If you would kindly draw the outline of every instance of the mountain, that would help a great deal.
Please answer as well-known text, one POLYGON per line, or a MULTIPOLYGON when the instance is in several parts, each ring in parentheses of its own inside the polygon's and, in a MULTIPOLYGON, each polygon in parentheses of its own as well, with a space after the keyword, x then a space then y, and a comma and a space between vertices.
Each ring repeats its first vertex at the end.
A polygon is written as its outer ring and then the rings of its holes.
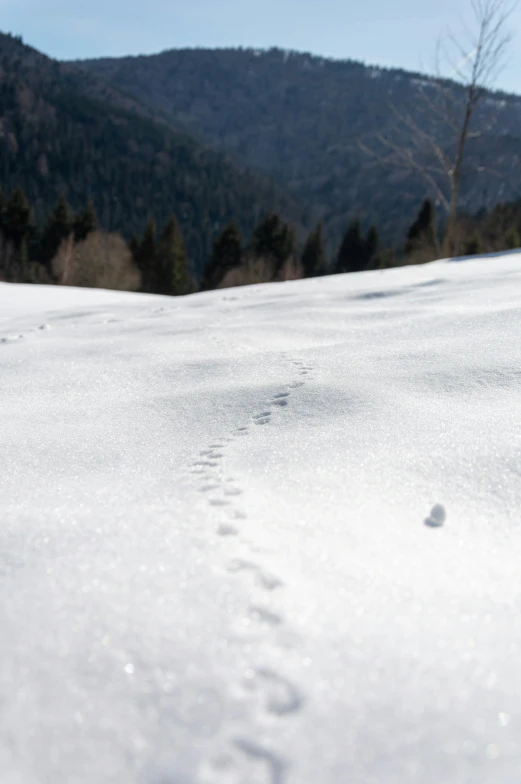
MULTIPOLYGON (((407 145, 410 136, 397 120, 396 112, 412 117, 424 130, 434 134, 442 146, 450 146, 450 137, 434 115, 425 110, 424 96, 436 100, 434 81, 424 76, 399 70, 386 70, 351 61, 337 61, 276 49, 268 50, 170 50, 157 55, 83 61, 77 64, 172 120, 182 124, 202 140, 228 151, 244 162, 270 174, 323 217, 330 232, 338 234, 344 228, 348 218, 357 215, 366 223, 375 222, 390 240, 402 237, 422 198, 428 194, 422 178, 369 159, 360 146, 373 144, 377 133, 391 134, 398 144, 407 145)), ((469 143, 466 168, 463 175, 462 206, 469 210, 493 206, 498 200, 513 199, 520 195, 518 170, 521 147, 521 98, 490 92, 475 119, 483 134, 469 143)), ((458 99, 462 88, 448 82, 447 87, 458 99)))
POLYGON ((198 272, 206 259, 217 230, 234 217, 243 231, 249 234, 264 211, 275 210, 297 224, 303 220, 303 210, 295 199, 268 177, 235 163, 225 153, 214 150, 176 129, 159 111, 82 69, 50 59, 11 36, 0 34, 0 182, 5 192, 21 185, 35 208, 37 222, 42 222, 62 190, 74 208, 81 208, 90 196, 105 228, 120 230, 128 236, 134 231, 140 231, 150 214, 161 224, 174 211, 181 224, 191 259, 198 272))

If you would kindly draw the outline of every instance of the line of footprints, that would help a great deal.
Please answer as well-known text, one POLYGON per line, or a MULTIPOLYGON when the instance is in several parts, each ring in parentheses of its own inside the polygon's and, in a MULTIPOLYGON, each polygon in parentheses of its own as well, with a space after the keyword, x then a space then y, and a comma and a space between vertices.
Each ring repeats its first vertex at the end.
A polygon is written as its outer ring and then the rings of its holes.
MULTIPOLYGON (((25 338, 25 334, 21 333, 13 333, 0 337, 0 344, 7 344, 14 343, 25 338)), ((29 330, 29 332, 34 332, 47 330, 51 329, 49 324, 43 324, 38 327, 34 327, 29 330)))
MULTIPOLYGON (((6 345, 13 344, 25 339, 34 333, 51 330, 51 325, 48 323, 44 323, 37 326, 29 328, 25 333, 21 332, 12 332, 0 336, 0 345, 6 345)), ((95 324, 113 324, 133 320, 142 316, 142 313, 135 316, 126 317, 126 319, 107 316, 95 324)), ((150 318, 158 314, 163 315, 165 308, 153 309, 147 308, 143 315, 150 318)), ((71 326, 74 326, 78 315, 72 317, 72 322, 71 326)), ((66 311, 63 318, 68 318, 66 311)))
MULTIPOLYGON (((260 599, 252 602, 232 628, 232 633, 239 642, 248 642, 253 653, 256 645, 270 644, 275 648, 293 647, 298 644, 298 636, 288 628, 283 616, 265 602, 285 587, 282 580, 256 563, 254 558, 235 558, 226 566, 229 574, 250 578, 260 599)), ((199 777, 200 784, 244 784, 245 765, 248 769, 247 784, 284 784, 289 768, 284 758, 259 740, 237 735, 229 738, 224 750, 205 763, 199 777)), ((248 436, 250 425, 244 425, 237 428, 232 436, 216 440, 201 452, 190 468, 200 482, 199 490, 208 497, 208 503, 217 515, 216 534, 221 537, 236 537, 240 535, 240 522, 247 519, 247 514, 239 504, 242 491, 231 477, 226 477, 223 468, 226 447, 236 438, 248 436)), ((299 712, 304 704, 304 698, 300 691, 291 681, 271 667, 253 666, 242 673, 238 692, 246 698, 254 701, 254 705, 273 719, 282 719, 299 712)), ((267 400, 265 406, 251 416, 251 425, 262 426, 270 423, 275 412, 284 410, 291 402, 292 393, 312 378, 313 366, 285 354, 282 358, 291 364, 296 378, 267 400)))

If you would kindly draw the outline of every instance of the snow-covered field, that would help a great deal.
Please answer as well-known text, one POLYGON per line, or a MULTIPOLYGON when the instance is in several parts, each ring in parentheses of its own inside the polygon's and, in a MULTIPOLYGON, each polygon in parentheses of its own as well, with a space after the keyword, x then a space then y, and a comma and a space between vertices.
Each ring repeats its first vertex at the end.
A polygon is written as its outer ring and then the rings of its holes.
POLYGON ((49 287, 0 285, 0 448, 0 784, 518 784, 521 780, 521 254, 498 257, 215 292, 178 299, 49 287), (436 528, 425 524, 435 503, 445 506, 446 524, 436 528))

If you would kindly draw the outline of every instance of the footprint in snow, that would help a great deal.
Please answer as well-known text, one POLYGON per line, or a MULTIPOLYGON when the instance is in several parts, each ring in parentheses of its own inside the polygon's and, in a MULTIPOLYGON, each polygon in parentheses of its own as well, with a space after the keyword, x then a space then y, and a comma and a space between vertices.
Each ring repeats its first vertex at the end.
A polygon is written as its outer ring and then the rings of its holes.
POLYGON ((226 487, 223 492, 225 496, 230 496, 230 497, 242 495, 243 491, 239 488, 235 487, 231 486, 233 487, 226 487))
POLYGON ((223 523, 218 527, 217 531, 218 535, 224 537, 237 536, 239 532, 237 528, 230 524, 223 523))
POLYGON ((282 617, 278 614, 266 608, 256 605, 252 605, 248 608, 247 617, 251 623, 258 624, 264 626, 275 626, 280 625, 283 621, 282 617))
POLYGON ((216 507, 224 507, 229 505, 230 503, 228 500, 220 498, 213 498, 209 500, 210 505, 216 507))
POLYGON ((216 755, 209 762, 205 763, 198 777, 202 784, 244 784, 252 782, 266 784, 283 784, 286 777, 287 764, 285 760, 273 751, 248 738, 242 737, 236 737, 231 740, 231 748, 216 755))
POLYGON ((211 460, 209 455, 205 455, 207 456, 202 456, 206 458, 207 459, 201 459, 194 461, 193 466, 207 466, 214 467, 218 464, 211 460))
POLYGON ((434 528, 443 526, 446 520, 447 515, 444 506, 440 504, 436 504, 432 509, 430 515, 424 521, 425 525, 429 526, 434 528))
POLYGON ((256 425, 263 425, 269 423, 270 421, 271 416, 269 411, 265 411, 261 413, 253 416, 252 418, 253 420, 256 425))
POLYGON ((264 764, 267 769, 268 777, 265 784, 283 784, 287 767, 287 763, 277 754, 256 742, 249 739, 237 737, 234 740, 235 747, 252 760, 264 764))
POLYGON ((2 338, 0 338, 0 343, 4 344, 16 342, 24 338, 24 335, 20 334, 18 335, 9 335, 2 338))
POLYGON ((209 483, 202 485, 199 491, 203 493, 212 492, 219 490, 220 486, 219 484, 215 483, 209 483))
POLYGON ((274 406, 284 407, 288 405, 288 399, 290 392, 282 392, 274 395, 270 400, 270 404, 274 406))
POLYGON ((267 668, 260 668, 247 671, 244 678, 244 685, 247 690, 258 692, 264 698, 266 710, 270 713, 279 716, 287 715, 298 711, 303 704, 304 699, 297 688, 286 678, 267 668))
MULTIPOLYGON (((283 618, 276 613, 266 608, 256 605, 251 605, 245 613, 232 625, 232 632, 237 639, 242 643, 245 641, 254 642, 264 639, 266 634, 272 631, 280 630, 283 625, 283 618)), ((246 688, 251 689, 251 683, 246 677, 244 685, 246 688)))
POLYGON ((282 587, 283 583, 279 578, 261 569, 254 563, 240 559, 236 559, 229 564, 228 571, 232 573, 249 572, 253 574, 256 578, 261 587, 267 590, 272 591, 280 587, 282 587))

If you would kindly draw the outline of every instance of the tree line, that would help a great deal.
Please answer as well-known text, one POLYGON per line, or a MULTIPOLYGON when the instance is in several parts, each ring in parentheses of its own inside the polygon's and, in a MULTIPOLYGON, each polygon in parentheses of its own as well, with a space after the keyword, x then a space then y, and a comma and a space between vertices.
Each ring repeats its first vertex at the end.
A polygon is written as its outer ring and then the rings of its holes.
MULTIPOLYGON (((31 206, 22 189, 16 188, 8 198, 0 192, 0 280, 125 289, 150 293, 176 296, 215 288, 354 272, 425 262, 440 257, 443 244, 443 226, 438 226, 436 208, 431 199, 424 200, 400 247, 388 247, 381 244, 377 227, 372 225, 365 229, 357 217, 350 221, 334 254, 327 253, 323 225, 320 221, 299 244, 296 229, 276 213, 268 213, 260 220, 251 237, 244 240, 234 220, 225 226, 216 237, 201 278, 196 281, 178 220, 173 214, 159 232, 154 219, 149 219, 141 236, 134 234, 127 242, 121 235, 104 231, 100 226, 92 202, 76 213, 72 211, 64 195, 60 196, 43 226, 35 226, 31 206)), ((521 203, 499 204, 490 214, 482 210, 475 216, 460 214, 454 232, 454 249, 460 256, 520 247, 521 203)))
MULTIPOLYGON (((133 235, 127 244, 118 234, 119 242, 113 245, 120 258, 122 243, 126 246, 128 256, 123 277, 128 278, 128 267, 132 266, 139 277, 138 289, 144 292, 176 296, 226 285, 282 280, 369 269, 382 264, 377 230, 373 225, 365 235, 358 219, 351 222, 339 248, 336 260, 332 264, 326 257, 323 226, 320 222, 299 249, 295 228, 275 213, 269 213, 260 220, 249 241, 245 242, 234 220, 223 228, 215 239, 211 253, 199 282, 194 276, 177 216, 172 215, 159 233, 154 219, 149 219, 141 236, 133 235)), ((94 206, 90 201, 77 214, 72 211, 64 195, 60 196, 43 226, 39 227, 34 222, 31 206, 23 190, 17 187, 7 199, 0 191, 0 276, 3 280, 98 286, 95 277, 77 259, 84 258, 83 245, 93 235, 109 236, 99 225, 94 206)), ((89 253, 90 263, 100 272, 100 261, 93 262, 89 253)), ((113 262, 107 257, 106 264, 110 266, 113 262)), ((101 279, 106 282, 106 270, 101 279)))

